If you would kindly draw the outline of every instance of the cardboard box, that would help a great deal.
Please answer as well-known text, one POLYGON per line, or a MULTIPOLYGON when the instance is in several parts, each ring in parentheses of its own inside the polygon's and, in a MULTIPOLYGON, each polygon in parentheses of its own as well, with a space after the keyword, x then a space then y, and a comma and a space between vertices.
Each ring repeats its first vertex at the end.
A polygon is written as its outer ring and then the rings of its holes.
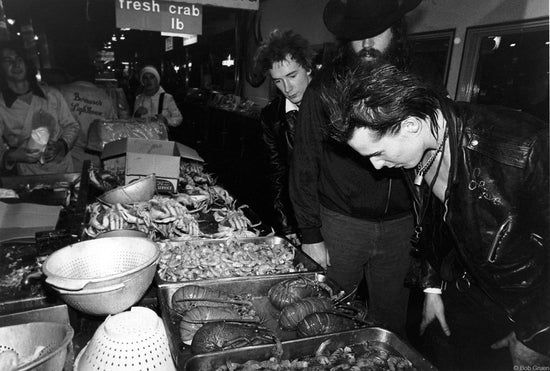
POLYGON ((168 141, 126 138, 105 144, 101 157, 105 169, 117 174, 124 174, 126 184, 135 179, 155 173, 157 180, 157 190, 175 192, 177 189, 178 180, 180 173, 180 162, 182 158, 195 161, 204 162, 195 150, 180 143, 168 141))

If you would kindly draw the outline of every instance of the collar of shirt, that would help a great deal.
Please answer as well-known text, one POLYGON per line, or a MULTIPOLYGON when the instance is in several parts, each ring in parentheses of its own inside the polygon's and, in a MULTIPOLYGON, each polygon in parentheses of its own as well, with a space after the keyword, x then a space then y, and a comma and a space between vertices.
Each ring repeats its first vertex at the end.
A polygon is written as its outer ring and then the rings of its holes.
POLYGON ((289 112, 290 111, 294 110, 298 111, 299 110, 299 106, 295 104, 289 100, 285 98, 285 113, 289 112))
MULTIPOLYGON (((12 91, 9 87, 6 86, 1 89, 5 104, 9 109, 17 99, 19 95, 12 91)), ((30 86, 30 90, 34 96, 35 95, 36 95, 40 97, 45 98, 45 95, 41 88, 36 84, 32 84, 32 82, 30 86)))

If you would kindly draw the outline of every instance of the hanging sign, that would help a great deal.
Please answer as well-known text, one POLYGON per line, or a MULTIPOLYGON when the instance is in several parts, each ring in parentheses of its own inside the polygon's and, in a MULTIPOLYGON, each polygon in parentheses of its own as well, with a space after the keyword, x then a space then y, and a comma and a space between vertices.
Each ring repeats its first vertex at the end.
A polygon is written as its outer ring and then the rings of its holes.
POLYGON ((210 5, 222 7, 237 8, 241 9, 254 10, 259 10, 259 0, 185 0, 189 3, 199 4, 206 5, 210 5))
POLYGON ((202 34, 202 5, 176 1, 156 0, 115 0, 116 18, 116 24, 118 28, 126 28, 155 31, 191 34, 202 34))
POLYGON ((170 36, 165 39, 165 51, 169 51, 173 50, 173 38, 174 37, 170 36))

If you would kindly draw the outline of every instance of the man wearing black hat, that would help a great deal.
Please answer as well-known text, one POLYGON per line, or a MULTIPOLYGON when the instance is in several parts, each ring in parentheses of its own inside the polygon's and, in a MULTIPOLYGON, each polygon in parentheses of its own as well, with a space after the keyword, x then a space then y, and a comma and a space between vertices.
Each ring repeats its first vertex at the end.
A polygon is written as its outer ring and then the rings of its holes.
POLYGON ((320 93, 326 85, 333 84, 333 76, 357 64, 383 59, 402 69, 410 69, 405 37, 403 16, 417 6, 421 0, 328 0, 323 16, 326 27, 342 42, 337 55, 330 65, 325 66, 309 85, 302 102, 295 135, 295 142, 290 174, 290 193, 302 238, 302 250, 327 269, 327 274, 349 292, 355 289, 364 275, 367 283, 369 314, 382 325, 403 334, 405 326, 409 292, 403 283, 410 263, 410 238, 413 232, 413 221, 408 190, 400 172, 376 171, 369 162, 345 146, 326 140, 321 131, 322 123, 328 121, 328 115, 320 99, 320 93))

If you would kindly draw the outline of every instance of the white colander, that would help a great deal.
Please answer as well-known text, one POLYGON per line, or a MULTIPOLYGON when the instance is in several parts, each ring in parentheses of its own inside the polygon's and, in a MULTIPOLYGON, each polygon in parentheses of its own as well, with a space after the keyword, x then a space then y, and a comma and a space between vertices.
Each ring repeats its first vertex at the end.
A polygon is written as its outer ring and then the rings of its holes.
POLYGON ((133 307, 131 310, 108 317, 99 327, 92 338, 77 356, 74 367, 74 371, 111 371, 136 370, 175 371, 175 367, 170 353, 167 336, 161 319, 150 309, 143 307, 133 307))
POLYGON ((111 237, 75 243, 53 253, 45 262, 42 268, 47 277, 46 282, 50 284, 67 304, 80 311, 94 315, 103 315, 120 313, 135 304, 145 293, 153 280, 159 259, 160 253, 155 243, 145 238, 133 237, 111 237))
POLYGON ((44 263, 42 269, 46 277, 46 283, 63 290, 74 291, 85 289, 96 289, 111 286, 127 280, 129 275, 133 274, 149 266, 158 260, 160 254, 154 242, 145 238, 135 237, 111 237, 80 242, 65 247, 51 254, 44 263))
POLYGON ((0 327, 0 354, 6 351, 15 352, 19 361, 17 370, 22 371, 27 370, 58 371, 63 369, 68 351, 74 332, 70 325, 51 322, 33 322, 24 324, 10 326, 0 327))

